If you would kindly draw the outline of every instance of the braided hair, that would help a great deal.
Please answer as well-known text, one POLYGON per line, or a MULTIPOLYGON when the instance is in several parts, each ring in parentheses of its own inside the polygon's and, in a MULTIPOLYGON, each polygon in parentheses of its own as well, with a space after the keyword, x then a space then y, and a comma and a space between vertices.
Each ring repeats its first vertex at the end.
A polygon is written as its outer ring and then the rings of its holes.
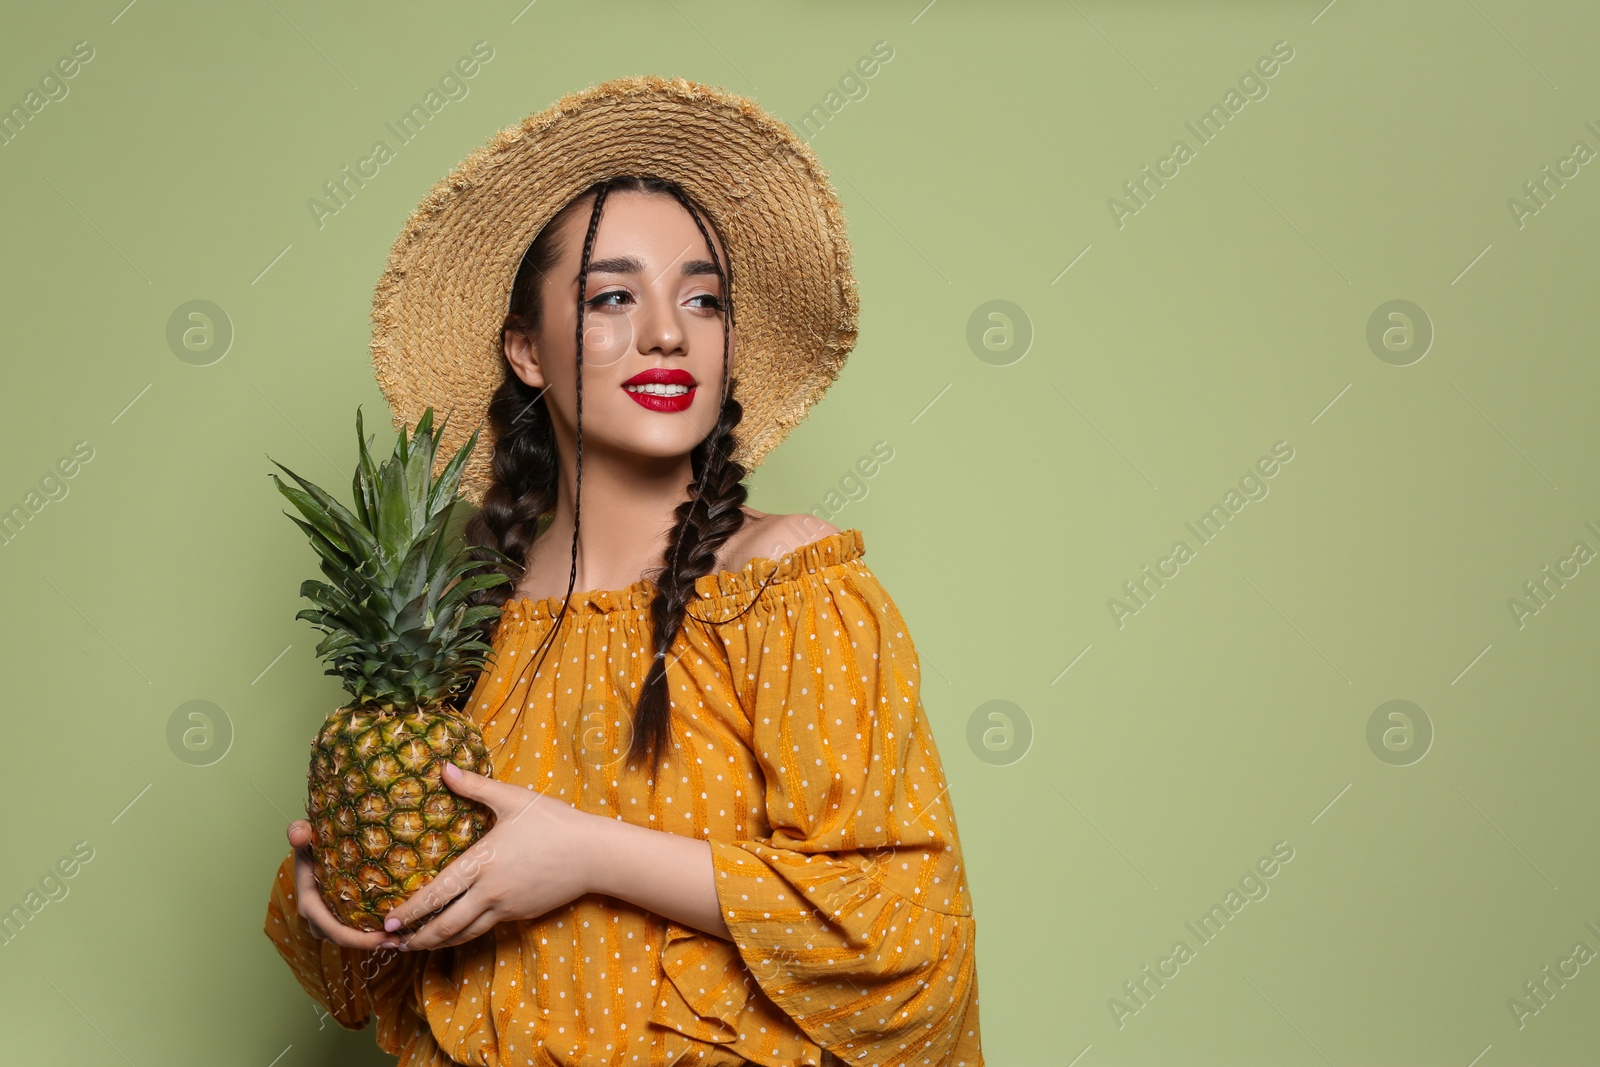
MULTIPOLYGON (((687 210, 705 240, 722 285, 724 390, 717 422, 706 438, 691 450, 692 495, 677 506, 662 565, 651 580, 656 589, 649 605, 652 654, 634 711, 627 762, 643 761, 655 773, 670 736, 669 654, 686 618, 721 626, 749 611, 757 599, 731 618, 713 622, 688 612, 698 578, 713 572, 718 550, 743 527, 747 469, 733 459, 742 412, 730 375, 729 344, 733 324, 731 261, 725 270, 697 206, 677 183, 651 176, 626 176, 599 181, 563 207, 531 242, 514 281, 501 341, 509 329, 532 333, 541 323, 540 279, 553 268, 560 251, 554 236, 561 222, 591 195, 594 200, 579 262, 576 341, 576 472, 574 523, 569 584, 560 609, 538 651, 537 670, 565 619, 575 583, 583 464, 583 327, 588 267, 605 199, 611 191, 629 191, 672 195, 687 210)), ((559 460, 553 423, 542 390, 525 384, 506 363, 503 381, 489 403, 487 416, 495 435, 491 481, 480 510, 467 521, 464 531, 469 547, 487 546, 515 560, 524 560, 553 515, 559 491, 559 460)), ((471 603, 504 606, 513 594, 510 582, 472 593, 471 603)), ((474 552, 487 568, 490 554, 474 552)))

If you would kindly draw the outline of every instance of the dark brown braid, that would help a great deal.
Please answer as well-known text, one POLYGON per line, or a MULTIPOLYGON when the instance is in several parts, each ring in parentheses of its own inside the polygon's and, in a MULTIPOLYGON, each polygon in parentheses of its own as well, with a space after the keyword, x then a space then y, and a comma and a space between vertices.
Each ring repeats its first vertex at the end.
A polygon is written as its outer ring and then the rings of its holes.
MULTIPOLYGON (((578 530, 581 518, 583 321, 588 265, 606 194, 620 190, 671 194, 685 207, 701 232, 722 283, 724 320, 724 393, 716 427, 691 453, 692 496, 678 506, 662 566, 650 578, 657 589, 650 602, 652 655, 636 706, 627 762, 646 762, 654 773, 670 739, 670 698, 666 678, 670 651, 686 616, 711 625, 722 625, 747 612, 759 596, 731 619, 709 620, 688 612, 698 578, 713 572, 718 550, 743 527, 747 469, 732 459, 743 408, 735 398, 729 358, 733 322, 731 262, 725 270, 699 210, 680 186, 658 178, 629 176, 601 182, 578 195, 549 221, 530 246, 513 284, 505 329, 536 330, 540 321, 539 282, 560 254, 553 235, 561 221, 591 194, 595 198, 580 260, 577 339, 577 448, 574 529, 568 591, 541 647, 533 670, 537 671, 561 626, 575 585, 578 530)), ((506 364, 503 383, 489 404, 488 417, 496 433, 491 482, 481 509, 466 525, 468 544, 492 547, 513 559, 524 560, 556 504, 559 466, 553 424, 541 392, 522 382, 506 364)), ((513 593, 510 583, 475 592, 471 602, 505 605, 513 593)))

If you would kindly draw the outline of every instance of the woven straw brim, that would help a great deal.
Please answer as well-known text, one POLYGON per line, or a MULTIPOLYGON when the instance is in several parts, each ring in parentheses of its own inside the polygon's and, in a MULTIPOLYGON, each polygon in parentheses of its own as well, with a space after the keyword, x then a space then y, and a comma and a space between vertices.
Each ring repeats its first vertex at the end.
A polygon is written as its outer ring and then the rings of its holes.
POLYGON ((476 506, 491 482, 492 429, 484 416, 506 370, 499 337, 513 281, 529 243, 556 212, 598 179, 629 174, 652 175, 678 182, 716 224, 732 264, 735 345, 732 365, 743 414, 732 458, 752 470, 806 414, 836 378, 857 337, 858 300, 843 212, 826 173, 805 141, 751 100, 681 78, 642 76, 613 80, 567 95, 551 107, 501 132, 473 153, 435 186, 407 220, 374 292, 372 355, 377 380, 389 403, 396 431, 405 432, 432 405, 436 423, 451 416, 439 450, 439 469, 478 428, 481 435, 462 476, 461 491, 476 506))

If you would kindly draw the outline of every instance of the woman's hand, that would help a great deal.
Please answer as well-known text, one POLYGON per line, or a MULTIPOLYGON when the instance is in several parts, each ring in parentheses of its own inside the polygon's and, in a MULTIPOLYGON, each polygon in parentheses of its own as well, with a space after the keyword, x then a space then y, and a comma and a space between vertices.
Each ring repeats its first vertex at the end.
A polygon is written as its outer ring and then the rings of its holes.
POLYGON ((384 931, 364 932, 346 925, 335 916, 326 905, 316 884, 314 859, 311 848, 313 833, 309 820, 292 820, 287 829, 287 836, 296 856, 294 877, 297 907, 301 916, 314 936, 322 940, 329 940, 343 947, 373 950, 392 940, 384 931))
POLYGON ((552 797, 464 770, 445 762, 442 779, 454 793, 482 803, 496 812, 495 825, 485 836, 452 861, 426 885, 388 913, 385 933, 376 934, 380 945, 393 943, 402 950, 428 950, 460 944, 478 937, 501 921, 536 918, 591 890, 593 850, 614 821, 586 813, 552 797), (408 936, 400 931, 417 923, 426 923, 408 936))

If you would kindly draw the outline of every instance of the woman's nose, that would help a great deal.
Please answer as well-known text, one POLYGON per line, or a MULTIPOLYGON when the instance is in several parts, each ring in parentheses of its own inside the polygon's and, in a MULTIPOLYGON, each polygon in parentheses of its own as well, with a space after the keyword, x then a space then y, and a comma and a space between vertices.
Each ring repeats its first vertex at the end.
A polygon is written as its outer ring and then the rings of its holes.
POLYGON ((643 297, 639 311, 636 315, 637 345, 641 353, 660 352, 670 354, 682 351, 684 331, 679 319, 677 306, 672 299, 646 293, 643 297))

